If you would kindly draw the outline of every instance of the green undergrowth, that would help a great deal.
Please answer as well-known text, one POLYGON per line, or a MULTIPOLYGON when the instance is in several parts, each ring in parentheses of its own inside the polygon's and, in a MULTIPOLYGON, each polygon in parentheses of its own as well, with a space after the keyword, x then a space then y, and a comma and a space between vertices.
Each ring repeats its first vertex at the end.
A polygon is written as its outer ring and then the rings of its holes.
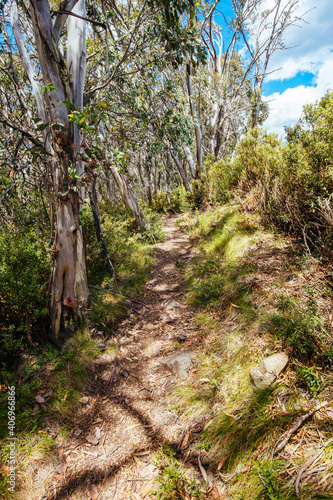
MULTIPOLYGON (((18 470, 20 478, 28 484, 33 474, 34 464, 55 459, 53 452, 54 444, 51 436, 55 433, 61 441, 72 429, 75 419, 80 415, 82 406, 80 402, 91 384, 92 374, 90 367, 94 359, 105 346, 104 343, 113 332, 118 321, 131 313, 132 306, 129 299, 142 291, 149 272, 154 263, 154 244, 164 238, 160 221, 160 216, 147 209, 146 216, 150 227, 149 231, 137 231, 133 220, 122 207, 101 204, 100 211, 105 240, 110 257, 117 274, 114 278, 107 274, 100 246, 96 240, 92 216, 89 210, 85 210, 84 221, 87 232, 87 260, 90 290, 90 304, 86 315, 89 327, 79 326, 76 334, 72 319, 66 326, 67 340, 60 349, 42 340, 23 350, 19 348, 15 355, 11 364, 2 364, 1 369, 0 404, 0 437, 2 441, 0 471, 0 495, 11 499, 6 476, 9 450, 7 441, 8 433, 8 387, 15 387, 15 430, 18 470)), ((115 350, 117 345, 109 345, 107 351, 115 350)))
POLYGON ((202 485, 193 477, 193 474, 189 474, 177 459, 173 450, 168 447, 163 447, 157 455, 155 461, 156 465, 159 469, 159 475, 157 479, 158 485, 158 489, 151 492, 154 498, 158 500, 169 500, 189 498, 195 500, 203 500, 204 498, 202 485))
MULTIPOLYGON (((165 214, 170 213, 175 213, 181 211, 187 210, 191 208, 191 202, 188 198, 188 194, 183 186, 179 186, 171 190, 170 197, 170 203, 167 199, 167 194, 163 192, 156 193, 152 198, 152 210, 157 213, 161 213, 165 214)), ((145 207, 145 203, 142 203, 140 206, 145 207)))
MULTIPOLYGON (((188 302, 197 309, 195 320, 198 332, 197 344, 201 352, 200 362, 192 380, 179 386, 174 395, 178 411, 207 422, 196 446, 204 452, 206 463, 227 482, 229 497, 238 500, 275 500, 296 498, 293 484, 289 484, 291 476, 285 471, 289 461, 279 454, 272 459, 272 451, 283 434, 310 408, 322 401, 331 401, 332 385, 331 369, 332 359, 330 317, 331 292, 326 282, 320 280, 314 261, 307 259, 287 241, 263 228, 258 217, 242 211, 238 205, 230 204, 207 211, 185 214, 177 223, 198 246, 198 254, 185 269, 188 302), (287 351, 290 361, 286 370, 266 389, 258 389, 251 383, 250 372, 264 358, 280 351, 287 351), (236 473, 243 470, 247 473, 236 473)), ((326 413, 317 420, 309 419, 305 425, 305 433, 309 432, 309 436, 291 459, 297 471, 330 434, 331 418, 326 413), (317 439, 309 438, 317 432, 317 439)), ((323 459, 322 471, 308 480, 302 490, 303 499, 313 498, 317 478, 323 479, 331 468, 323 459)), ((331 491, 332 482, 326 480, 319 491, 331 491)), ((294 448, 300 438, 298 434, 290 440, 294 448)))
MULTIPOLYGON (((0 417, 1 421, 0 438, 2 443, 1 456, 2 472, 6 471, 9 456, 8 437, 8 387, 15 387, 15 427, 17 470, 20 477, 24 478, 24 472, 28 464, 47 459, 54 446, 53 439, 47 431, 53 427, 60 433, 70 429, 74 420, 80 413, 80 401, 91 377, 89 366, 100 351, 99 344, 88 332, 86 328, 75 334, 60 351, 48 345, 35 349, 34 354, 28 352, 24 355, 15 371, 5 373, 0 394, 0 417)), ((8 493, 8 485, 4 474, 0 486, 0 493, 8 493)))
POLYGON ((193 226, 189 229, 189 236, 198 240, 200 255, 198 259, 194 259, 194 264, 187 275, 188 281, 188 298, 192 304, 198 306, 213 307, 219 304, 228 302, 241 309, 246 314, 251 315, 251 301, 246 287, 242 283, 242 277, 248 275, 254 267, 251 263, 240 259, 244 252, 252 244, 260 238, 260 229, 255 220, 250 221, 248 217, 241 214, 237 205, 230 205, 211 212, 196 212, 193 226))
POLYGON ((106 271, 100 248, 93 231, 93 223, 91 214, 88 223, 90 228, 87 254, 91 301, 90 320, 103 332, 110 334, 119 320, 127 315, 129 311, 128 303, 125 298, 141 293, 149 272, 154 264, 153 250, 156 243, 164 239, 160 215, 145 207, 145 215, 150 226, 149 230, 136 231, 134 219, 127 215, 124 209, 121 205, 101 204, 100 210, 103 233, 110 257, 117 276, 111 277, 106 271))

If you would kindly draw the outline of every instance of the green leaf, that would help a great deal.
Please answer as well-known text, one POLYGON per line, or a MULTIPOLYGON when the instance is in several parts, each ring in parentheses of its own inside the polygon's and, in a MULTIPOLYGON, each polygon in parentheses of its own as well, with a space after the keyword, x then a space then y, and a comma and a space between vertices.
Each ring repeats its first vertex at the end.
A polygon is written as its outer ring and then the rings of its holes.
POLYGON ((74 104, 69 101, 65 100, 61 102, 63 102, 63 104, 64 104, 68 107, 73 110, 75 110, 75 108, 74 104))
POLYGON ((63 124, 59 123, 54 123, 50 126, 55 130, 62 130, 62 131, 66 130, 66 128, 63 124))

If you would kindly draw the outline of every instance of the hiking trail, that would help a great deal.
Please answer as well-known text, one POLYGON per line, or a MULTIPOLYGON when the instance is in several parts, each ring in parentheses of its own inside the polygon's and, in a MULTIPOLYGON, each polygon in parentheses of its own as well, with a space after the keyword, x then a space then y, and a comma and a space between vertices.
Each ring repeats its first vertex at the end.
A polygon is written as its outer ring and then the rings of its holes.
POLYGON ((184 276, 180 269, 181 264, 191 259, 196 251, 188 239, 175 225, 177 215, 163 217, 166 240, 157 245, 155 265, 146 284, 144 295, 133 303, 135 311, 119 324, 112 338, 106 341, 105 351, 99 355, 91 368, 93 381, 83 400, 82 412, 75 421, 74 430, 69 438, 56 444, 58 448, 58 462, 36 471, 34 484, 35 498, 47 500, 60 499, 81 500, 86 499, 141 500, 149 497, 149 493, 157 487, 156 480, 159 470, 155 463, 155 456, 162 444, 168 444, 180 452, 181 459, 197 478, 202 480, 202 464, 198 465, 198 457, 192 457, 189 447, 196 433, 203 429, 199 422, 190 422, 173 407, 169 395, 182 380, 191 376, 195 368, 194 361, 198 344, 196 333, 198 328, 192 323, 193 309, 184 303, 184 276), (118 347, 116 351, 108 352, 108 348, 116 342, 118 347), (176 353, 176 359, 169 358, 176 353))

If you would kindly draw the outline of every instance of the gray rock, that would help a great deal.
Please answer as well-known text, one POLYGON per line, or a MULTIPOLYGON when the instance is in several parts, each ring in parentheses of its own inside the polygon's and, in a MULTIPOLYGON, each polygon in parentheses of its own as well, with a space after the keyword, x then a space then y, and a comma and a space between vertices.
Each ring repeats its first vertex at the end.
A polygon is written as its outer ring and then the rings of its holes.
POLYGON ((197 351, 178 351, 167 358, 159 361, 160 364, 169 371, 177 375, 180 379, 185 380, 188 376, 190 369, 196 364, 198 357, 197 351))
POLYGON ((259 367, 253 370, 251 370, 250 375, 253 382, 256 387, 263 389, 268 387, 276 378, 282 371, 286 366, 289 360, 288 356, 285 352, 281 352, 264 359, 260 362, 259 367))
POLYGON ((261 389, 264 389, 270 386, 270 385, 275 379, 276 378, 274 374, 267 373, 263 374, 260 370, 261 369, 255 369, 250 371, 250 375, 253 382, 255 386, 261 389))
POLYGON ((264 359, 260 363, 259 368, 262 373, 270 373, 278 376, 286 366, 288 364, 289 358, 285 352, 281 352, 264 359))

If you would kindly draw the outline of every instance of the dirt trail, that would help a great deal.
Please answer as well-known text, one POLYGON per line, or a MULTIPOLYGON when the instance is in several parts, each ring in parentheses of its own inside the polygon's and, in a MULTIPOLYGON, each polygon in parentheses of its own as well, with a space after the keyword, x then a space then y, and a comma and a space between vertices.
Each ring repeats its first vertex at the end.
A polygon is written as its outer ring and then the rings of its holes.
POLYGON ((43 483, 48 485, 47 491, 34 497, 40 499, 62 499, 81 500, 89 498, 101 500, 139 500, 149 497, 149 492, 155 488, 158 470, 154 464, 154 457, 162 443, 169 443, 179 449, 184 437, 184 430, 187 424, 183 416, 178 416, 167 396, 179 381, 175 374, 165 369, 158 361, 178 350, 194 349, 195 327, 191 326, 192 309, 182 303, 184 292, 184 278, 176 263, 190 259, 193 251, 187 237, 175 227, 176 216, 168 216, 164 218, 165 241, 159 244, 156 254, 156 265, 146 286, 145 295, 139 299, 146 305, 135 304, 139 310, 121 323, 115 334, 119 347, 118 352, 104 352, 94 364, 95 380, 82 414, 77 420, 75 429, 70 439, 59 447, 59 463, 56 468, 46 468, 36 479, 36 488, 43 483), (96 427, 101 431, 97 445, 86 442, 87 435, 96 436, 96 427), (115 356, 119 359, 116 365, 115 356))

